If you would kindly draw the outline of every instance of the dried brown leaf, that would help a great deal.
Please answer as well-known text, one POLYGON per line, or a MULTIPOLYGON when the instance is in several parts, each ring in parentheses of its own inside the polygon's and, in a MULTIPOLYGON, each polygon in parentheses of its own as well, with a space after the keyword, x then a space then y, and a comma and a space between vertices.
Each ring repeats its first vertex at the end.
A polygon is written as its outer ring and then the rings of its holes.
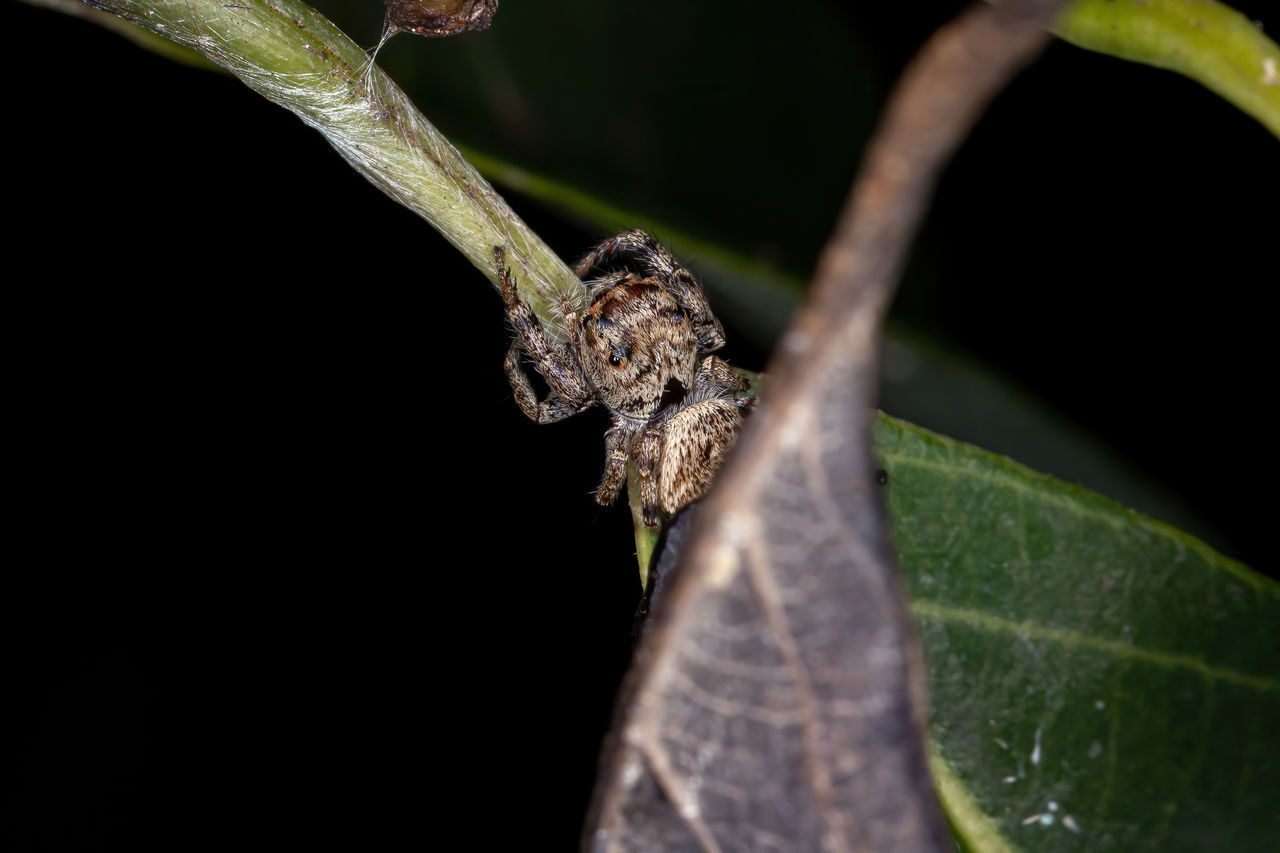
POLYGON ((940 851, 949 846, 925 768, 921 660, 886 540, 869 444, 877 345, 883 314, 936 177, 985 105, 1044 44, 1043 27, 1060 2, 1007 0, 998 6, 975 8, 935 35, 901 79, 821 262, 810 303, 800 312, 770 365, 767 392, 718 483, 701 507, 680 562, 637 654, 596 796, 587 844, 596 850, 859 850, 940 851))

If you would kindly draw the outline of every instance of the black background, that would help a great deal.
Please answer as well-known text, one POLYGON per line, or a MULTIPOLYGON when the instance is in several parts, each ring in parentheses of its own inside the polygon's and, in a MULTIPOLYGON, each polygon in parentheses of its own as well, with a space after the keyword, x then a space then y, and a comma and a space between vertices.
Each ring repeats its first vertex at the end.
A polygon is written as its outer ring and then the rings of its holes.
MULTIPOLYGON (((629 655, 631 613, 639 597, 626 510, 596 508, 603 414, 540 429, 519 416, 500 368, 506 341, 498 299, 441 238, 350 171, 314 132, 232 80, 174 65, 88 25, 12 4, 6 19, 22 53, 9 87, 10 449, 16 535, 3 586, 4 693, 17 713, 4 744, 2 826, 6 849, 144 849, 224 836, 233 841, 442 836, 456 832, 479 843, 574 845, 614 691, 629 655)), ((918 264, 993 271, 982 287, 923 292, 911 272, 894 316, 992 363, 1189 499, 1217 532, 1220 548, 1267 569, 1275 460, 1269 450, 1273 270, 1258 247, 1276 243, 1276 139, 1196 85, 1144 67, 1115 83, 1114 61, 1058 44, 996 104, 944 181, 926 235, 934 253, 918 264), (1105 164, 1129 160, 1124 193, 1085 192, 1105 164), (1053 149, 1027 128, 1057 112, 1053 149), (1115 255, 1075 249, 1086 242, 1125 244, 1115 255)), ((886 80, 954 4, 847 13, 875 33, 886 80)), ((574 257, 598 238, 515 196, 516 209, 564 256, 574 257)), ((765 353, 742 345, 730 356, 758 367, 765 353)))

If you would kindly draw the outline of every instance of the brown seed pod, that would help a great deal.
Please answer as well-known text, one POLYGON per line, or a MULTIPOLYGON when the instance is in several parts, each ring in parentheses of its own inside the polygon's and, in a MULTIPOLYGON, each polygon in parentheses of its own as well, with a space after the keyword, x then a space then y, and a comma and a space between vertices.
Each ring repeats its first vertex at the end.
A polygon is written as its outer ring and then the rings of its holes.
POLYGON ((388 12, 389 29, 393 32, 406 31, 429 37, 446 37, 469 31, 481 31, 488 28, 497 10, 498 0, 383 0, 388 12))

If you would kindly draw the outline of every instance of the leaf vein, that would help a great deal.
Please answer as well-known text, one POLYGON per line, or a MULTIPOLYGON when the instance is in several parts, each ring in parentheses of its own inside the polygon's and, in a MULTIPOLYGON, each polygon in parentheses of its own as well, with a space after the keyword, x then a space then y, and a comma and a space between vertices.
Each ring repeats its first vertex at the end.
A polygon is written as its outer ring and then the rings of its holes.
POLYGON ((1056 642, 1061 645, 1107 652, 1127 661, 1138 661, 1155 666, 1192 671, 1209 680, 1232 683, 1262 691, 1280 691, 1280 679, 1253 675, 1209 664, 1202 660, 1188 656, 1144 648, 1113 640, 1081 634, 1073 631, 1049 627, 1026 621, 1016 622, 976 610, 951 606, 923 600, 915 600, 910 603, 910 610, 917 618, 964 624, 990 631, 1056 642))

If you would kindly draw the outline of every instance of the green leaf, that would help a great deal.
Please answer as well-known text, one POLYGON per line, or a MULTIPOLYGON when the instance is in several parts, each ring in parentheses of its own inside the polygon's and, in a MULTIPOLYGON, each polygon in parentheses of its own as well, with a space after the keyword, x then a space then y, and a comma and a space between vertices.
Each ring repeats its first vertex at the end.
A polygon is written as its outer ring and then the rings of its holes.
POLYGON ((935 779, 958 836, 973 849, 1274 850, 1280 846, 1280 816, 1274 799, 1274 780, 1280 777, 1280 586, 1168 526, 993 454, 881 415, 875 427, 875 451, 888 476, 884 497, 928 662, 935 779))

